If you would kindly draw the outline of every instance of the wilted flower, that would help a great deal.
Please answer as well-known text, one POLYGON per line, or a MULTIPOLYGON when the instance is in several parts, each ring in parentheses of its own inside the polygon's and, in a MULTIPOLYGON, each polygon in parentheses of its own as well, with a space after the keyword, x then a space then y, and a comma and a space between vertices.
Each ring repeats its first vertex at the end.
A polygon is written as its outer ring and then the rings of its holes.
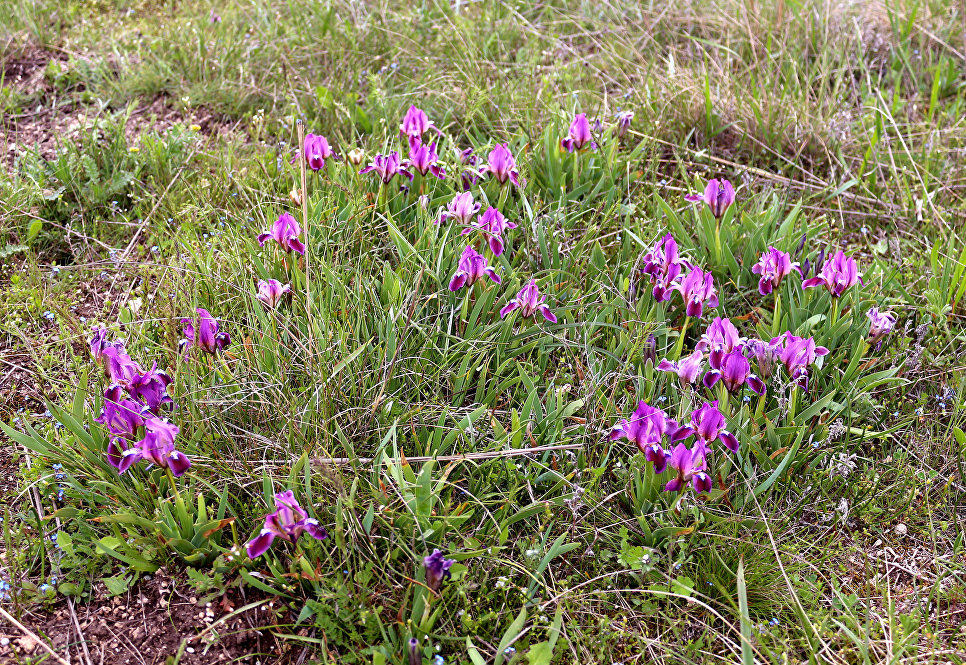
POLYGON ((457 151, 457 156, 464 168, 461 174, 461 182, 464 191, 469 191, 474 184, 480 179, 480 171, 477 167, 479 159, 474 153, 473 148, 468 148, 462 151, 457 151))
POLYGON ((293 187, 289 194, 290 201, 297 207, 301 207, 303 202, 303 195, 301 189, 297 187, 293 186, 293 187))
POLYGON ((701 350, 697 350, 688 357, 682 360, 676 361, 663 360, 658 364, 656 369, 663 372, 674 372, 678 377, 682 386, 694 383, 703 368, 704 355, 701 350))
POLYGON ((435 125, 430 122, 425 112, 412 105, 406 113, 400 127, 400 134, 407 137, 421 139, 422 135, 430 129, 436 129, 435 125))
POLYGON ((144 460, 163 468, 169 469, 174 476, 179 477, 185 473, 191 466, 190 462, 186 456, 175 448, 175 438, 179 432, 179 427, 165 420, 153 416, 149 416, 144 419, 145 436, 136 447, 129 448, 121 453, 118 467, 119 473, 124 473, 134 464, 139 461, 144 460))
POLYGON ((362 149, 357 147, 349 151, 347 157, 350 163, 356 166, 361 165, 365 159, 365 151, 362 149))
POLYGON ((634 116, 634 112, 629 110, 620 112, 615 115, 616 123, 614 129, 614 134, 619 138, 623 138, 629 129, 634 116))
POLYGON ((208 311, 202 308, 197 308, 198 319, 197 327, 192 319, 185 318, 180 321, 184 324, 184 331, 185 339, 181 341, 182 349, 185 351, 192 346, 196 346, 210 354, 215 354, 228 346, 230 339, 228 333, 219 332, 219 322, 208 311))
POLYGON ((649 362, 653 365, 657 363, 657 342, 656 337, 653 333, 648 335, 641 353, 642 362, 647 363, 649 362))
POLYGON ((500 311, 501 318, 506 316, 510 312, 519 309, 523 318, 528 318, 533 317, 538 310, 548 322, 557 323, 557 318, 550 310, 549 306, 545 304, 546 296, 540 294, 535 279, 531 279, 519 292, 516 297, 508 302, 500 311))
POLYGON ((702 315, 705 304, 711 308, 717 308, 719 301, 713 282, 712 274, 695 267, 682 279, 676 288, 682 295, 685 305, 686 316, 699 319, 702 315))
POLYGON ((721 356, 719 368, 710 370, 705 376, 703 382, 705 386, 709 388, 716 384, 719 378, 724 384, 729 393, 739 392, 746 383, 750 389, 760 395, 765 392, 765 385, 758 377, 751 373, 750 364, 741 351, 737 349, 721 356))
POLYGON ((668 464, 678 472, 676 477, 669 481, 665 487, 665 491, 679 491, 685 488, 688 482, 692 484, 694 491, 699 493, 708 492, 713 488, 712 478, 704 471, 706 467, 705 449, 700 442, 695 445, 693 449, 689 449, 684 443, 678 443, 668 459, 668 464))
POLYGON ((438 156, 435 150, 436 146, 435 142, 428 146, 421 143, 420 139, 411 138, 409 143, 410 147, 410 161, 412 168, 424 176, 430 173, 440 179, 445 179, 445 168, 438 164, 438 156))
POLYGON ((275 308, 285 294, 290 292, 291 288, 288 284, 283 285, 278 280, 272 279, 267 280, 259 280, 257 287, 257 298, 271 309, 275 308))
POLYGON ((480 174, 484 175, 488 173, 494 176, 501 185, 506 183, 508 180, 518 187, 525 186, 525 181, 520 180, 514 157, 507 144, 496 144, 489 154, 487 163, 481 169, 480 174))
POLYGON ((499 210, 491 206, 473 222, 472 226, 463 230, 461 235, 467 235, 476 230, 481 231, 485 236, 491 250, 495 256, 500 256, 504 251, 504 243, 501 234, 507 229, 516 229, 517 225, 506 220, 499 210))
POLYGON ((745 343, 744 348, 746 355, 750 358, 754 358, 758 369, 758 375, 764 380, 768 380, 771 376, 775 366, 779 360, 779 354, 782 345, 773 341, 769 342, 756 339, 750 339, 745 343))
POLYGON ((450 569, 455 560, 444 558, 443 554, 438 549, 434 549, 430 555, 425 557, 423 561, 425 569, 426 581, 427 586, 434 592, 438 591, 443 581, 451 577, 450 569))
POLYGON ((609 440, 613 441, 624 438, 634 443, 644 454, 646 459, 653 464, 655 473, 662 473, 666 467, 668 455, 661 445, 662 438, 666 435, 670 435, 678 429, 677 423, 668 417, 663 410, 649 405, 641 399, 630 420, 622 419, 612 429, 609 435, 609 440))
POLYGON ((304 531, 317 540, 324 540, 328 535, 326 531, 315 519, 308 517, 307 513, 296 500, 292 490, 274 494, 276 511, 266 515, 263 528, 258 536, 247 543, 246 548, 249 558, 254 559, 263 554, 268 550, 276 537, 294 543, 304 531))
POLYGON ((816 345, 814 339, 797 337, 789 331, 783 335, 772 339, 770 343, 779 349, 779 358, 784 365, 789 377, 799 385, 807 390, 808 376, 808 367, 817 361, 817 357, 827 355, 829 350, 824 347, 816 345))
POLYGON ((720 440, 729 451, 734 452, 738 451, 739 444, 735 436, 727 430, 725 418, 718 407, 718 400, 710 403, 705 402, 702 407, 693 411, 690 425, 681 427, 672 437, 672 441, 680 441, 693 435, 705 446, 709 445, 716 441, 720 440))
POLYGON ((855 261, 844 254, 843 250, 838 250, 834 256, 822 265, 821 270, 815 277, 805 280, 802 284, 803 288, 808 288, 816 286, 824 286, 833 297, 840 297, 849 288, 859 283, 863 283, 855 261))
POLYGON ((464 192, 456 195, 447 205, 446 210, 442 212, 437 223, 446 221, 455 220, 464 225, 469 225, 474 216, 479 212, 482 205, 476 202, 471 192, 464 192))
POLYGON ((878 349, 881 345, 881 340, 893 330, 897 320, 896 316, 890 312, 880 312, 877 307, 872 307, 866 314, 870 322, 870 329, 867 339, 870 344, 876 344, 878 349))
POLYGON ((408 655, 407 657, 408 665, 422 665, 422 657, 419 651, 419 642, 417 638, 413 637, 408 641, 408 655))
POLYGON ((780 285, 782 279, 793 271, 802 272, 797 262, 793 263, 789 254, 770 246, 767 251, 763 253, 758 263, 752 267, 752 273, 760 275, 759 286, 760 295, 767 295, 780 285))
POLYGON ((712 369, 719 369, 722 356, 736 349, 742 349, 746 339, 740 336, 737 329, 728 318, 715 317, 696 345, 696 350, 709 352, 709 364, 712 369))
POLYGON ((260 234, 257 238, 260 246, 264 246, 267 241, 271 239, 275 240, 286 252, 295 252, 299 254, 305 254, 305 247, 300 238, 302 229, 293 216, 286 212, 281 214, 272 227, 270 231, 260 234))
POLYGON ((467 246, 463 251, 459 261, 458 269, 449 283, 449 290, 455 292, 465 285, 471 286, 485 275, 497 284, 501 283, 501 278, 492 267, 488 266, 485 258, 471 246, 467 246))
POLYGON ((335 154, 324 136, 310 133, 304 137, 304 155, 307 167, 315 171, 324 169, 328 159, 335 157, 335 154))
POLYGON ((94 331, 89 344, 92 355, 96 364, 102 368, 106 377, 113 383, 128 385, 135 374, 141 371, 139 366, 125 351, 123 341, 113 341, 108 338, 108 330, 102 327, 94 331))
POLYGON ((723 179, 712 179, 708 182, 703 195, 688 195, 684 198, 690 202, 699 202, 704 201, 708 206, 711 212, 715 217, 720 219, 735 200, 735 191, 730 181, 723 179))
POLYGON ((593 141, 590 125, 585 113, 576 114, 570 125, 569 129, 568 136, 561 140, 561 147, 568 152, 580 151, 587 147, 592 149, 596 149, 596 145, 593 141))
POLYGON ((409 170, 410 162, 407 160, 401 160, 398 152, 394 151, 387 155, 377 154, 374 158, 370 165, 360 170, 358 174, 363 174, 375 172, 384 184, 389 184, 395 176, 400 175, 406 177, 411 182, 414 178, 414 174, 409 170))
POLYGON ((105 327, 96 328, 89 343, 91 353, 96 364, 104 366, 106 361, 105 350, 109 348, 119 348, 123 349, 124 345, 120 340, 116 342, 108 338, 109 332, 105 327))

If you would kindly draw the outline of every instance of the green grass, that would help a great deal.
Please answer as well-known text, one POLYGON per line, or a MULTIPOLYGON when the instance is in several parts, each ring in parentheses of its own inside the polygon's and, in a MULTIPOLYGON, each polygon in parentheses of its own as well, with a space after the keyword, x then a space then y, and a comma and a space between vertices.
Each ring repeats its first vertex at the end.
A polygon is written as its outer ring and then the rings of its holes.
MULTIPOLYGON (((217 8, 189 1, 172 10, 146 2, 0 3, 2 72, 41 50, 55 56, 34 84, 3 80, 4 132, 15 138, 82 110, 93 120, 49 149, 27 146, 0 178, 0 379, 0 418, 20 434, 2 439, 21 463, 20 487, 38 494, 44 515, 23 495, 4 514, 5 564, 0 573, 17 591, 4 605, 17 615, 63 594, 90 601, 104 585, 114 594, 164 564, 213 597, 231 585, 282 598, 281 610, 263 621, 320 662, 402 662, 410 636, 449 662, 963 662, 962 612, 963 368, 963 104, 962 7, 948 1, 839 7, 813 2, 655 6, 572 2, 443 4, 243 3, 217 8), (793 329, 832 349, 792 417, 774 389, 761 407, 733 400, 731 426, 743 444, 734 464, 715 452, 716 489, 709 501, 677 503, 632 445, 605 436, 642 398, 676 413, 681 390, 644 359, 647 336, 656 335, 658 359, 673 354, 683 320, 679 299, 658 305, 646 284, 627 294, 640 254, 668 230, 692 259, 715 275, 724 315, 754 337, 793 329), (162 471, 140 465, 120 478, 104 459, 105 436, 97 423, 103 383, 85 347, 92 326, 104 324, 127 340, 130 354, 143 365, 156 361, 173 376, 180 447, 194 462, 175 493, 162 471), (452 176, 388 197, 343 161, 308 176, 309 257, 300 263, 254 241, 283 210, 302 217, 288 196, 298 183, 296 120, 329 138, 340 154, 399 148, 398 123, 410 103, 422 107, 442 130, 439 151, 452 176), (495 265, 503 282, 452 295, 446 288, 463 245, 457 225, 433 223, 457 187, 455 150, 508 142, 529 185, 510 194, 487 181, 473 191, 519 224, 495 265), (859 261, 866 286, 849 292, 834 324, 830 297, 787 280, 778 325, 749 268, 768 244, 793 252, 805 234, 803 259, 840 246, 859 261), (275 492, 291 488, 332 535, 250 561, 238 549, 258 531, 275 492), (575 110, 609 122, 619 108, 636 112, 630 135, 576 158, 557 149, 575 110), (181 358, 179 319, 207 307, 233 338, 224 356, 181 358), (711 218, 682 199, 717 174, 739 185, 738 202, 721 224, 719 251, 711 218), (533 324, 495 314, 532 275, 560 322, 533 324), (880 350, 858 361, 870 305, 896 311, 900 323, 880 350), (423 586, 422 558, 435 547, 458 561, 437 599, 423 586), (291 299, 269 312, 253 297, 258 278, 292 282, 291 299), (153 128, 139 108, 178 112, 171 126, 153 128), (55 566, 59 588, 41 592, 55 566)), ((684 343, 688 351, 711 316, 684 343)))

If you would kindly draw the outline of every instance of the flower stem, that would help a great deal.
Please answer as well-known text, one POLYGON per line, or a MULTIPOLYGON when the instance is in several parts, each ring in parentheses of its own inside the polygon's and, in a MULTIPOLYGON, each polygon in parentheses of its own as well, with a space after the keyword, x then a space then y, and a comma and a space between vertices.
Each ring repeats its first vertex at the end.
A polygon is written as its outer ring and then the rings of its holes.
POLYGON ((831 327, 833 327, 837 324, 840 312, 840 299, 833 297, 833 303, 832 314, 831 327))
POLYGON ((797 385, 793 385, 789 399, 789 420, 793 422, 796 415, 799 390, 797 385))
POLYGON ((690 317, 686 316, 679 335, 675 350, 674 357, 675 361, 680 360, 683 349, 685 335, 690 323, 690 317))
POLYGON ((166 468, 166 474, 177 501, 183 505, 183 500, 181 496, 177 486, 176 481, 170 468, 166 468))
POLYGON ((775 288, 774 293, 773 317, 772 334, 773 337, 778 336, 778 331, 780 330, 781 314, 781 309, 782 305, 781 298, 779 291, 775 288))

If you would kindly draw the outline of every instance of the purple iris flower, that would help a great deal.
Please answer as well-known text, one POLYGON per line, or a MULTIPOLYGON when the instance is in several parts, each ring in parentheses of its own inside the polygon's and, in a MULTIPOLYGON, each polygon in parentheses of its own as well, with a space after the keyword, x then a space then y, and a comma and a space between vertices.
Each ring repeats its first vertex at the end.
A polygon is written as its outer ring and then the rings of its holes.
POLYGON ((509 181, 516 186, 521 187, 525 186, 525 181, 520 178, 514 157, 507 144, 496 144, 489 154, 487 163, 480 170, 481 175, 491 174, 502 185, 509 181))
POLYGON ((474 217, 481 208, 481 204, 476 202, 471 192, 464 192, 456 195, 447 205, 446 210, 442 212, 437 223, 454 220, 464 225, 469 225, 474 217))
POLYGON ((435 142, 429 145, 422 144, 420 140, 412 137, 409 142, 410 150, 409 160, 413 169, 424 176, 430 173, 440 179, 444 179, 446 174, 444 167, 438 164, 438 156, 435 150, 437 146, 435 142))
POLYGON ((657 366, 657 370, 665 372, 674 372, 678 377, 682 386, 694 383, 697 379, 703 368, 704 355, 702 351, 697 350, 688 357, 682 360, 676 361, 662 360, 657 366))
POLYGON ((327 160, 336 156, 325 136, 310 133, 305 136, 304 143, 304 156, 307 166, 314 171, 318 171, 325 168, 327 160))
POLYGON ((143 404, 132 399, 123 396, 122 387, 117 385, 112 385, 105 392, 101 415, 95 421, 106 426, 112 435, 119 436, 132 441, 136 439, 139 428, 145 424, 143 416, 146 409, 143 404))
POLYGON ((817 346, 814 339, 797 337, 789 331, 783 335, 772 339, 771 343, 779 350, 779 357, 791 379, 806 390, 808 389, 808 367, 815 363, 818 357, 828 354, 829 350, 825 347, 817 346))
POLYGON ((711 272, 705 272, 695 266, 680 282, 676 288, 682 295, 686 308, 686 316, 694 318, 701 318, 705 304, 710 308, 716 308, 719 303, 711 272))
POLYGON ((540 294, 535 279, 531 279, 519 292, 516 297, 510 300, 500 311, 501 318, 505 317, 509 312, 519 309, 523 318, 528 318, 533 317, 538 310, 548 322, 557 323, 557 318, 550 310, 549 306, 545 304, 546 296, 540 294))
POLYGON ((299 254, 305 254, 305 246, 299 238, 302 231, 300 226, 293 216, 287 212, 281 214, 272 227, 270 231, 260 234, 257 238, 260 246, 264 246, 267 241, 271 239, 275 240, 286 252, 295 252, 299 254))
POLYGON ((867 311, 867 317, 870 322, 870 328, 867 340, 870 344, 875 344, 877 349, 881 347, 882 339, 892 331, 897 321, 897 317, 892 312, 880 312, 878 308, 874 307, 867 311))
POLYGON ((588 119, 584 113, 576 114, 570 125, 569 129, 568 136, 561 140, 561 147, 570 153, 580 151, 589 146, 592 149, 596 149, 588 119))
POLYGON ((465 286, 471 286, 485 275, 497 284, 501 284, 501 279, 494 269, 487 264, 486 259, 471 246, 467 246, 463 251, 458 264, 458 269, 454 274, 449 285, 449 290, 454 292, 465 286))
POLYGON ((614 134, 619 138, 623 138, 629 129, 634 116, 634 112, 629 110, 620 112, 615 115, 616 123, 614 130, 614 134))
POLYGON ((751 372, 750 364, 739 348, 721 356, 720 367, 712 370, 705 374, 703 382, 705 386, 709 388, 715 385, 719 379, 723 382, 728 392, 733 393, 740 391, 746 385, 759 395, 764 394, 766 388, 763 382, 751 372))
POLYGON ((849 288, 857 284, 865 284, 862 280, 855 261, 844 254, 843 250, 838 250, 833 257, 825 262, 817 276, 806 280, 801 284, 804 289, 816 286, 824 286, 833 297, 840 297, 849 288))
POLYGON ((790 254, 771 246, 761 256, 759 262, 752 267, 752 273, 760 275, 759 286, 759 294, 768 295, 779 286, 783 278, 795 271, 801 274, 801 269, 798 263, 793 263, 790 254))
POLYGON ((485 236, 491 250, 495 256, 500 256, 504 251, 504 243, 502 237, 503 232, 507 229, 516 229, 517 225, 506 220, 499 210, 491 206, 481 215, 477 217, 470 227, 463 230, 461 235, 467 235, 476 230, 481 231, 485 236))
POLYGON ((744 344, 744 349, 747 356, 754 359, 756 363, 759 376, 766 381, 771 377, 775 367, 779 361, 779 355, 782 345, 773 341, 767 342, 755 339, 750 339, 744 344))
POLYGON ((719 369, 723 355, 742 348, 747 340, 740 336, 737 329, 728 318, 715 317, 696 345, 697 350, 709 352, 709 364, 712 369, 719 369))
POLYGON ((154 362, 148 371, 135 373, 126 387, 128 393, 142 404, 153 414, 158 414, 162 406, 174 404, 168 392, 168 387, 172 382, 172 378, 165 372, 156 368, 158 363, 154 362))
POLYGON ((266 515, 263 528, 258 536, 247 543, 246 547, 249 558, 254 559, 263 554, 269 549, 276 537, 294 543, 304 531, 317 540, 324 540, 328 535, 326 531, 315 519, 308 517, 307 513, 296 500, 292 490, 274 494, 276 511, 266 515))
POLYGON ((713 486, 711 477, 705 472, 706 464, 706 450, 699 441, 691 450, 682 442, 675 447, 668 460, 668 464, 677 471, 677 476, 668 482, 665 487, 665 491, 679 491, 685 488, 689 481, 692 485, 696 493, 709 492, 713 486))
POLYGON ((714 216, 719 219, 724 215, 727 210, 735 201, 735 191, 730 181, 723 179, 710 179, 702 195, 688 195, 684 198, 690 202, 705 202, 714 216))
POLYGON ((662 438, 666 435, 670 435, 678 429, 678 424, 667 416, 663 410, 651 406, 642 400, 632 415, 630 420, 622 419, 612 429, 609 435, 609 440, 613 441, 624 438, 634 443, 644 454, 646 459, 653 464, 655 473, 659 474, 663 472, 667 465, 668 455, 661 445, 662 438))
POLYGON ((679 257, 678 246, 671 234, 665 234, 643 257, 643 266, 640 273, 648 276, 653 284, 652 295, 659 302, 663 302, 669 299, 678 286, 680 275, 683 269, 691 269, 691 264, 679 257))
POLYGON ((142 460, 170 470, 174 476, 179 477, 191 467, 190 460, 175 448, 175 438, 179 432, 179 427, 165 420, 150 415, 144 419, 144 437, 136 447, 129 448, 121 453, 118 467, 119 473, 124 473, 135 463, 142 460))
POLYGON ((125 387, 129 385, 136 375, 142 371, 139 365, 124 351, 123 346, 111 346, 104 349, 102 356, 105 374, 112 383, 120 384, 125 387))
POLYGON ((278 280, 272 279, 267 280, 258 280, 256 298, 262 302, 271 309, 274 309, 282 299, 285 294, 291 292, 291 287, 287 284, 283 285, 278 280))
POLYGON ((110 437, 107 449, 107 459, 114 468, 120 469, 125 451, 131 448, 138 439, 140 428, 144 426, 144 414, 146 407, 135 400, 123 397, 122 388, 116 384, 106 389, 101 415, 94 420, 104 425, 108 429, 110 437))
POLYGON ((394 151, 387 155, 377 154, 369 165, 359 171, 359 175, 375 172, 384 184, 389 184, 393 178, 399 175, 406 177, 410 181, 414 180, 414 175, 409 169, 410 161, 401 159, 398 152, 394 151))
POLYGON ((682 441, 693 434, 704 446, 708 446, 719 439, 730 452, 737 452, 739 444, 735 436, 726 429, 727 425, 724 416, 718 408, 718 400, 710 403, 705 402, 702 407, 693 411, 690 425, 681 427, 672 437, 672 441, 682 441))
POLYGON ((184 327, 185 338, 181 343, 182 348, 185 352, 192 346, 196 346, 210 354, 215 354, 227 347, 230 342, 229 333, 219 332, 219 322, 206 310, 202 308, 197 308, 198 319, 197 324, 191 319, 185 318, 181 320, 184 327))
POLYGON ((412 105, 406 113, 400 127, 400 134, 410 138, 421 139, 424 133, 431 129, 438 131, 434 124, 430 122, 426 113, 420 109, 412 105))
POLYGON ((434 592, 438 592, 443 582, 451 577, 450 567, 455 563, 455 560, 444 558, 443 554, 438 549, 434 549, 430 555, 425 557, 423 561, 425 569, 426 581, 427 586, 434 592))

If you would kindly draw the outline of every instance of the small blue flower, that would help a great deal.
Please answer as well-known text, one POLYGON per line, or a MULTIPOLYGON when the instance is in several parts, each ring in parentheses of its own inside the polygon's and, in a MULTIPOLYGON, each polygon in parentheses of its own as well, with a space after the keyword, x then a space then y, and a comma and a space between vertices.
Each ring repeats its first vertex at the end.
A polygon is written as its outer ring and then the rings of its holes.
POLYGON ((437 654, 437 655, 434 656, 433 661, 433 665, 445 665, 445 659, 441 656, 437 654))

